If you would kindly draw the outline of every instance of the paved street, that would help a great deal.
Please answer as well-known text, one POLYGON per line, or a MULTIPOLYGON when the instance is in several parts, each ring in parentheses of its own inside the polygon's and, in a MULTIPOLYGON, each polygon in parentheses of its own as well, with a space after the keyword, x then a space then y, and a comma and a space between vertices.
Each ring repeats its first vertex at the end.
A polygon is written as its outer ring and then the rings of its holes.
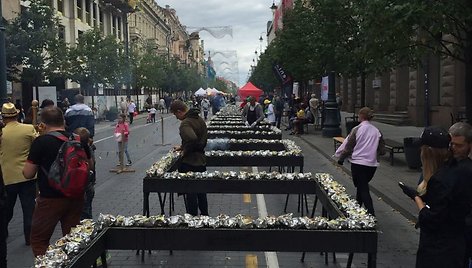
MULTIPOLYGON (((117 175, 108 171, 117 164, 116 144, 112 136, 114 125, 110 122, 102 122, 96 126, 97 185, 93 207, 95 218, 100 212, 114 214, 129 215, 142 214, 142 179, 147 168, 169 150, 173 144, 179 144, 178 129, 179 122, 174 117, 164 114, 164 145, 162 145, 161 122, 153 124, 145 124, 144 115, 140 115, 131 128, 129 150, 136 172, 117 175)), ((387 156, 381 158, 381 165, 378 169, 374 178, 370 184, 378 219, 379 241, 377 261, 378 267, 413 267, 419 234, 410 220, 417 214, 414 204, 406 198, 396 184, 400 180, 412 185, 419 177, 419 171, 407 169, 403 154, 395 154, 395 165, 391 166, 387 156)), ((145 263, 141 263, 140 257, 133 251, 111 251, 110 267, 265 267, 270 261, 270 267, 274 267, 274 260, 281 267, 345 267, 347 254, 336 253, 337 260, 334 264, 330 253, 328 266, 324 264, 324 257, 318 253, 308 253, 304 263, 300 262, 301 253, 287 253, 265 254, 261 252, 216 252, 194 251, 174 251, 172 256, 168 251, 153 251, 151 255, 146 254, 145 263)), ((348 162, 342 167, 335 165, 331 158, 333 151, 333 142, 331 138, 322 138, 321 131, 310 128, 309 133, 299 137, 289 136, 285 130, 283 137, 293 139, 303 150, 305 158, 305 171, 330 173, 347 188, 352 196, 355 192, 351 181, 348 162)), ((271 195, 209 194, 209 210, 211 215, 222 213, 232 215, 240 213, 257 217, 262 206, 266 205, 269 215, 282 215, 286 195, 271 195)), ((31 249, 25 245, 21 230, 22 226, 21 207, 16 205, 14 218, 9 226, 10 236, 8 240, 8 255, 9 267, 31 267, 33 260, 31 249)), ((398 127, 374 122, 387 138, 402 142, 404 137, 419 136, 422 128, 410 127, 398 127)), ((353 267, 366 267, 366 254, 355 254, 353 267)), ((151 194, 151 215, 159 213, 157 195, 151 194)), ((175 213, 184 214, 183 201, 181 197, 176 197, 175 213)), ((297 213, 297 198, 294 194, 290 199, 288 211, 297 213)), ((58 228, 51 242, 59 237, 58 228)), ((323 243, 323 241, 313 241, 313 243, 323 243)), ((311 195, 308 201, 314 202, 311 195)))

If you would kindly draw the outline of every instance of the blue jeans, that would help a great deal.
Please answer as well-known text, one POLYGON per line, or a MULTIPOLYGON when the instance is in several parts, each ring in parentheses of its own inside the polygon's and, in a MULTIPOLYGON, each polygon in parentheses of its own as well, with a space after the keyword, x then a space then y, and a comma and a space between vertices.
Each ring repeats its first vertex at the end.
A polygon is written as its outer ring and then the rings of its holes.
POLYGON ((118 155, 121 149, 121 143, 125 143, 123 145, 123 149, 125 154, 128 161, 129 162, 131 162, 130 157, 128 151, 128 142, 118 142, 118 155))
POLYGON ((23 229, 25 240, 28 244, 30 240, 32 217, 35 205, 36 189, 36 180, 33 180, 4 186, 7 193, 6 223, 8 225, 12 218, 14 213, 14 208, 16 203, 17 197, 19 197, 21 204, 23 212, 23 229))
POLYGON ((81 220, 86 219, 93 219, 92 210, 92 202, 95 195, 95 190, 94 188, 95 182, 88 184, 86 189, 85 192, 83 208, 81 216, 81 220))

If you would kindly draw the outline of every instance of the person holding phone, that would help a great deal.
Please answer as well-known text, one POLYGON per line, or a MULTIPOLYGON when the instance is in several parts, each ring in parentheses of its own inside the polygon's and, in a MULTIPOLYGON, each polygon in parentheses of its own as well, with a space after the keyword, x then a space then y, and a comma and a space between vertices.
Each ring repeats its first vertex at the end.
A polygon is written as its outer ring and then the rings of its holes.
POLYGON ((427 127, 422 134, 419 142, 421 146, 421 159, 423 167, 423 180, 416 189, 399 182, 404 193, 414 201, 419 210, 418 222, 416 226, 420 228, 420 237, 416 263, 416 267, 465 267, 466 260, 465 219, 470 212, 472 181, 472 169, 457 164, 449 149, 451 138, 446 130, 436 127, 427 127))

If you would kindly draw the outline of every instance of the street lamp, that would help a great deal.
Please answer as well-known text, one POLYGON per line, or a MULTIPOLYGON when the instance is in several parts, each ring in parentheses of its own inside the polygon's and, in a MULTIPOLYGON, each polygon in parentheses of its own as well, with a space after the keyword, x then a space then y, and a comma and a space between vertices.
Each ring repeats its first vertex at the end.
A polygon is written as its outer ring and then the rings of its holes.
POLYGON ((278 8, 276 4, 275 6, 275 0, 273 0, 272 6, 270 8, 273 14, 275 14, 275 12, 277 9, 278 8))
POLYGON ((330 137, 341 136, 342 132, 340 125, 340 119, 338 116, 338 106, 336 101, 335 82, 335 72, 330 72, 328 75, 328 98, 325 104, 324 114, 325 118, 322 131, 322 136, 326 137, 330 137))
POLYGON ((260 52, 262 55, 262 43, 263 41, 262 32, 259 39, 260 43, 260 52))

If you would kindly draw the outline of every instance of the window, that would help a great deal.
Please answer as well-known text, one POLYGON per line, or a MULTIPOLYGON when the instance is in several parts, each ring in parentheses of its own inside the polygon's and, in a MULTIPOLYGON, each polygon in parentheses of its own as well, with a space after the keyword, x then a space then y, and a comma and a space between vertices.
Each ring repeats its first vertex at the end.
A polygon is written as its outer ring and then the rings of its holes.
POLYGON ((57 0, 57 11, 60 12, 64 15, 64 1, 62 0, 57 0))
POLYGON ((104 16, 102 11, 100 9, 99 12, 99 16, 100 28, 101 32, 105 35, 104 28, 104 16))
POLYGON ((97 21, 97 12, 98 6, 95 6, 95 4, 92 4, 92 12, 93 16, 92 17, 93 21, 93 25, 94 27, 98 26, 97 21))
POLYGON ((117 19, 117 36, 120 40, 121 38, 121 34, 122 28, 121 30, 122 26, 121 23, 121 19, 119 16, 117 19))
POLYGON ((58 29, 58 37, 60 40, 64 40, 65 42, 65 26, 61 25, 60 25, 58 29))
POLYGON ((77 10, 77 18, 83 21, 85 20, 83 20, 82 5, 82 0, 76 0, 77 10))
POLYGON ((91 12, 90 8, 91 8, 90 0, 85 0, 85 20, 86 18, 85 22, 89 25, 91 25, 91 12))
POLYGON ((116 23, 115 16, 112 16, 112 25, 111 34, 116 35, 116 23))

